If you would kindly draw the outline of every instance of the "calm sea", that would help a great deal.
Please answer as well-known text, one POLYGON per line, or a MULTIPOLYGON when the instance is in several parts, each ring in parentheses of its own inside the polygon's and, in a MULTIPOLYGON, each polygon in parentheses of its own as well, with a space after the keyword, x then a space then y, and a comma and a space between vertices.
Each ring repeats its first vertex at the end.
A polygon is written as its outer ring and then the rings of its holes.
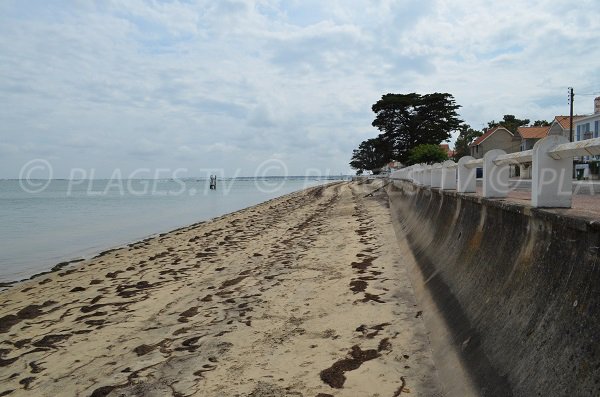
POLYGON ((48 269, 59 262, 80 257, 89 257, 105 249, 135 241, 148 236, 215 217, 257 204, 272 198, 330 181, 326 178, 282 178, 270 177, 261 179, 243 178, 218 180, 218 190, 210 190, 208 180, 124 180, 120 181, 98 180, 63 180, 41 181, 33 187, 18 180, 0 180, 0 282, 19 280, 48 269))

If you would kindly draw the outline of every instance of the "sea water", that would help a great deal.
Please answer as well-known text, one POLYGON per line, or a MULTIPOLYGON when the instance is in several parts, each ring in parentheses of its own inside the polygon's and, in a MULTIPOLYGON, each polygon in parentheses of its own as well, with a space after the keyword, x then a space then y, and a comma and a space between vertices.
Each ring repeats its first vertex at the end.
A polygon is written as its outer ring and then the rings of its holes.
POLYGON ((19 180, 0 180, 0 282, 19 280, 49 269, 58 262, 83 257, 89 257, 103 250, 138 240, 156 234, 239 210, 294 191, 328 182, 331 178, 267 178, 239 178, 217 180, 217 190, 209 190, 209 181, 202 179, 172 180, 61 180, 41 181, 32 187, 19 180))

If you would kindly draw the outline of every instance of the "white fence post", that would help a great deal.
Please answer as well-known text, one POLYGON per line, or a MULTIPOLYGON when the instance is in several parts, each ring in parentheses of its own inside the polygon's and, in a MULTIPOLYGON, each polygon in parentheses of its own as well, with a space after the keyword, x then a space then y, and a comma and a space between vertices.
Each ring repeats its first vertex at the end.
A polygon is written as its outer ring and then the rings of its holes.
POLYGON ((446 190, 456 189, 458 193, 475 193, 477 167, 483 167, 483 196, 491 198, 503 198, 507 196, 509 191, 509 172, 511 164, 532 163, 532 175, 531 206, 536 207, 547 207, 570 208, 572 204, 572 182, 573 157, 580 156, 593 156, 600 155, 600 137, 576 142, 570 142, 562 136, 549 136, 540 140, 535 144, 534 149, 507 154, 502 150, 497 149, 488 151, 482 159, 475 159, 470 156, 464 156, 456 163, 449 161, 432 166, 425 164, 416 164, 391 174, 391 178, 411 181, 416 184, 446 190))
POLYGON ((456 177, 456 162, 449 160, 442 163, 442 167, 441 188, 444 190, 455 190, 457 186, 456 177))
POLYGON ((431 186, 432 178, 432 170, 430 165, 426 165, 425 164, 423 176, 424 174, 423 185, 426 186, 431 186))
POLYGON ((566 137, 554 135, 548 136, 535 143, 533 150, 532 189, 532 206, 537 207, 551 207, 570 208, 572 205, 572 176, 573 160, 571 156, 559 159, 554 159, 548 154, 552 149, 561 144, 569 142, 566 137))
POLYGON ((412 173, 413 175, 413 180, 415 184, 420 185, 421 185, 421 169, 420 165, 416 165, 413 167, 415 167, 412 173))
POLYGON ((434 188, 441 188, 442 178, 442 168, 441 164, 437 163, 436 163, 431 166, 432 177, 431 175, 431 187, 434 188))
POLYGON ((417 176, 418 166, 414 165, 415 166, 411 166, 410 170, 408 172, 408 179, 414 183, 418 183, 417 180, 417 176))
POLYGON ((419 185, 422 186, 424 185, 424 173, 425 171, 422 165, 419 164, 417 170, 417 180, 419 185))
POLYGON ((483 161, 483 197, 490 198, 503 198, 507 196, 509 188, 509 175, 510 167, 508 164, 496 165, 494 161, 499 156, 506 154, 505 150, 494 149, 485 153, 483 161))
POLYGON ((464 165, 470 161, 475 159, 470 156, 464 156, 459 159, 457 169, 457 192, 464 193, 476 193, 476 168, 468 168, 464 165))
POLYGON ((413 175, 413 180, 417 185, 421 185, 421 175, 422 167, 418 164, 414 166, 413 175))

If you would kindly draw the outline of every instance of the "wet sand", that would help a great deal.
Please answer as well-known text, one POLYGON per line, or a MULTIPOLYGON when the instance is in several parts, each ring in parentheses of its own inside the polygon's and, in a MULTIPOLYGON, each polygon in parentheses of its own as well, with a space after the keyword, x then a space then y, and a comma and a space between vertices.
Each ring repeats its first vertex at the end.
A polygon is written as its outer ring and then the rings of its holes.
POLYGON ((338 183, 284 196, 245 210, 148 239, 16 285, 0 293, 0 396, 244 396, 251 397, 404 396, 441 396, 425 327, 397 246, 384 190, 364 196, 382 184, 378 181, 371 184, 338 183))

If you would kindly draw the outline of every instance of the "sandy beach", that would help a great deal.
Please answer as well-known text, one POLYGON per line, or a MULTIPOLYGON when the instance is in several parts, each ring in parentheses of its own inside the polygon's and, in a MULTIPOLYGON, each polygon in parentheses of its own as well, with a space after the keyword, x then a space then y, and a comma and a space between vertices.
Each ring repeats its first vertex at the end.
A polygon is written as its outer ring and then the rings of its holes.
POLYGON ((0 293, 0 396, 245 396, 252 397, 403 396, 442 396, 423 320, 397 246, 384 190, 365 197, 382 183, 364 184, 341 182, 280 197, 251 208, 135 243, 16 285, 0 293))

